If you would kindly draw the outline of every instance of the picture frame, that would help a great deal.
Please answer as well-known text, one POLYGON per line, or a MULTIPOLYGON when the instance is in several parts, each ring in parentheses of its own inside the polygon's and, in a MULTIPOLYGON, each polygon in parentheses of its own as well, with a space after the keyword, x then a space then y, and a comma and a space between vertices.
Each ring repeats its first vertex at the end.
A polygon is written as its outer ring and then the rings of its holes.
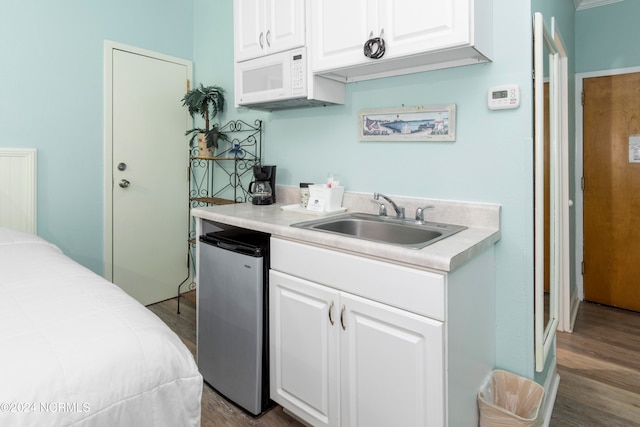
POLYGON ((447 104, 446 105, 420 106, 363 110, 359 110, 359 140, 364 141, 455 141, 456 119, 456 104, 447 104))

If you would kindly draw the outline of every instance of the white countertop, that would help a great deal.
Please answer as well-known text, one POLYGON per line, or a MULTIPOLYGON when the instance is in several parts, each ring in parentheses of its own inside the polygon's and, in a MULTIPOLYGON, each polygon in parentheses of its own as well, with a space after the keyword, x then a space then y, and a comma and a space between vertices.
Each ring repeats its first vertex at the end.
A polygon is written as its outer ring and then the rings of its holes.
MULTIPOLYGON (((291 224, 320 218, 313 215, 282 210, 281 206, 290 205, 287 202, 264 206, 258 206, 247 203, 204 207, 191 209, 191 213, 195 217, 268 233, 275 236, 374 257, 387 261, 391 261, 448 272, 453 271, 468 260, 500 240, 500 207, 496 205, 475 204, 456 202, 437 201, 397 198, 407 206, 411 204, 417 205, 436 204, 435 214, 427 220, 464 225, 468 228, 454 235, 432 244, 422 249, 412 249, 311 230, 291 227, 291 224)), ((363 212, 362 196, 355 194, 349 196, 345 195, 345 206, 350 206, 347 212, 363 212)))

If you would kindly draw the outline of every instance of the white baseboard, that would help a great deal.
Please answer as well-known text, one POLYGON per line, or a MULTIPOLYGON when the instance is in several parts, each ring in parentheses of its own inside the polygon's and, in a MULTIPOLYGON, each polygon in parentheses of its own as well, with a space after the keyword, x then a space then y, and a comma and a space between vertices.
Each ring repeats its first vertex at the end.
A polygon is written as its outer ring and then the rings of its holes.
POLYGON ((550 372, 544 385, 545 392, 545 396, 542 409, 543 411, 542 416, 543 422, 543 426, 548 427, 550 423, 556 398, 559 386, 560 377, 556 369, 556 363, 553 364, 554 367, 552 372, 550 372))
POLYGON ((572 332, 574 329, 576 319, 579 307, 581 301, 579 300, 577 296, 571 301, 570 323, 570 328, 569 332, 572 332))

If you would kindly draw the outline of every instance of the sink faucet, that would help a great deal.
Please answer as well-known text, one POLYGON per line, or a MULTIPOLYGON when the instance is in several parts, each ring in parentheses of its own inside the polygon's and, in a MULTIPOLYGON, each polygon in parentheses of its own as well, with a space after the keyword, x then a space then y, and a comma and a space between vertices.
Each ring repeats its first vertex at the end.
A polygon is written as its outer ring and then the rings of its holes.
POLYGON ((374 201, 378 203, 380 207, 379 214, 381 216, 386 216, 386 208, 383 204, 379 202, 379 198, 382 197, 390 203, 394 209, 396 213, 396 217, 401 219, 405 219, 405 208, 401 206, 397 206, 395 202, 387 196, 379 193, 374 193, 374 201))
POLYGON ((426 206, 417 208, 415 216, 415 220, 421 223, 425 222, 424 221, 424 210, 427 209, 435 208, 435 206, 433 205, 428 205, 426 206))
POLYGON ((378 211, 378 215, 381 216, 387 216, 386 206, 381 202, 378 200, 372 199, 371 202, 373 202, 377 204, 379 209, 378 211))

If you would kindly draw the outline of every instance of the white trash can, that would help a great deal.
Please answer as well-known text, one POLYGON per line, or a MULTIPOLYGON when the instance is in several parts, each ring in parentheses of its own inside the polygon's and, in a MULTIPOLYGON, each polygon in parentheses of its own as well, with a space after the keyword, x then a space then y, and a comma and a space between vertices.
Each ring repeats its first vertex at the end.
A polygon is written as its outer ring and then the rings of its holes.
POLYGON ((535 382, 503 370, 494 370, 486 378, 478 394, 478 404, 480 416, 480 427, 537 427, 542 425, 540 409, 544 395, 544 388, 535 382))

